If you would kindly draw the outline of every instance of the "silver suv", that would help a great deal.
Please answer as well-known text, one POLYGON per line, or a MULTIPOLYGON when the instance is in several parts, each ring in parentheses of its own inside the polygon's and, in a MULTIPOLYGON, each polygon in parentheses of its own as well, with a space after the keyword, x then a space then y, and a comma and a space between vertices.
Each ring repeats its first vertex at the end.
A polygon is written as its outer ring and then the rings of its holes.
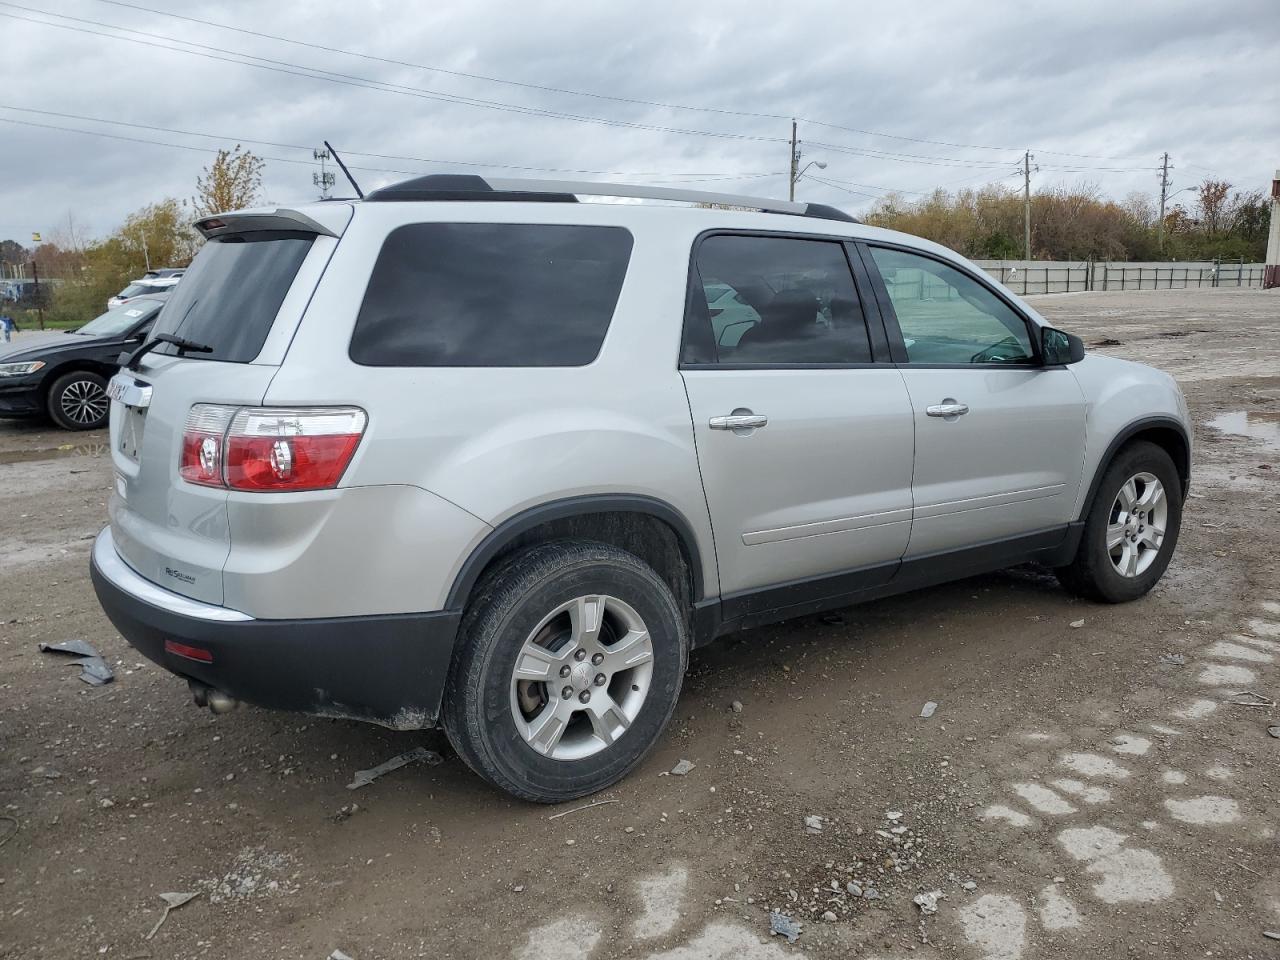
POLYGON ((675 707, 690 650, 731 632, 1035 560, 1055 569, 1068 590, 1101 602, 1142 597, 1163 574, 1176 542, 1191 460, 1189 411, 1173 378, 1145 366, 1093 355, 954 252, 921 239, 869 227, 818 205, 624 186, 432 176, 381 189, 358 201, 222 214, 197 223, 208 241, 163 310, 149 339, 110 384, 115 492, 92 558, 93 583, 110 620, 141 653, 189 681, 197 702, 224 711, 239 701, 414 730, 440 725, 474 771, 517 797, 552 803, 596 791, 624 776, 656 741, 675 707), (638 197, 684 203, 578 203, 583 196, 638 197))

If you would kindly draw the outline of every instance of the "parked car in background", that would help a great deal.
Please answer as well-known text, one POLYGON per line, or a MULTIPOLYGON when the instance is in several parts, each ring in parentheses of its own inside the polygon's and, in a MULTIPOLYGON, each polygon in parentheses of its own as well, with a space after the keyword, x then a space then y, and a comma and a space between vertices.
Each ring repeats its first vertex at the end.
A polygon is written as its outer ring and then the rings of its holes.
POLYGON ((132 299, 124 308, 110 310, 74 331, 30 333, 0 350, 0 416, 48 416, 59 426, 69 430, 94 430, 106 425, 109 407, 105 389, 110 378, 117 370, 120 353, 140 346, 163 306, 166 292, 132 299))
POLYGON ((166 268, 149 271, 107 301, 107 309, 114 309, 140 297, 147 297, 170 291, 178 282, 185 273, 185 268, 166 268))
POLYGON ((553 803, 602 789, 626 775, 658 740, 677 703, 691 650, 721 635, 1032 561, 1054 569, 1068 591, 1103 603, 1136 600, 1155 586, 1173 555, 1190 474, 1192 421, 1176 381, 1152 367, 1093 354, 954 251, 917 237, 863 225, 830 206, 643 187, 430 175, 347 201, 221 214, 198 222, 206 242, 135 363, 112 378, 110 523, 93 546, 91 576, 106 614, 134 648, 189 682, 196 702, 224 712, 240 701, 415 730, 439 724, 470 768, 518 798, 553 803), (700 205, 577 203, 577 195, 643 198, 700 205))

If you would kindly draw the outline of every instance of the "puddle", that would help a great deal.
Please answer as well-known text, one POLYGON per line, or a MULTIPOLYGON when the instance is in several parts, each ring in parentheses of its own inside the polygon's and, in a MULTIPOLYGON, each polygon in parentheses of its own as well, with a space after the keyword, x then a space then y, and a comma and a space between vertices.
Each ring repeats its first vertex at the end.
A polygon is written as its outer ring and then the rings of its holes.
POLYGON ((67 458, 87 457, 94 458, 104 456, 108 451, 108 446, 105 442, 75 445, 69 444, 51 448, 11 451, 0 451, 0 465, 17 463, 46 461, 67 458))
POLYGON ((1255 411, 1233 411, 1221 414, 1208 421, 1208 426, 1224 433, 1251 438, 1260 441, 1268 451, 1280 452, 1280 413, 1255 411))

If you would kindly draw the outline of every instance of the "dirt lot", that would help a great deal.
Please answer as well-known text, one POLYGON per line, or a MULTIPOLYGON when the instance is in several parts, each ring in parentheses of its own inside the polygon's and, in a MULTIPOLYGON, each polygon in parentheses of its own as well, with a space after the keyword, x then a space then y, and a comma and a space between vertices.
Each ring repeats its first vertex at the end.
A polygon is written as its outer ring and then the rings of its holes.
POLYGON ((1043 571, 1013 571, 737 636, 696 654, 675 724, 642 768, 592 807, 562 816, 491 793, 448 752, 442 738, 248 709, 218 718, 192 706, 184 684, 136 656, 100 614, 86 576, 90 540, 102 524, 111 474, 101 435, 68 435, 37 424, 0 423, 0 814, 0 957, 195 957, 326 958, 337 948, 357 959, 422 957, 636 958, 927 957, 1280 957, 1280 873, 1280 740, 1267 735, 1280 710, 1230 704, 1235 690, 1280 697, 1280 293, 1216 290, 1072 295, 1038 299, 1037 307, 1099 351, 1155 363, 1179 376, 1198 422, 1193 490, 1176 558, 1157 593, 1131 606, 1105 607, 1070 600, 1043 571), (36 644, 75 637, 97 643, 116 670, 116 683, 95 689, 36 644), (345 788, 354 773, 424 742, 447 753, 442 766, 410 765, 355 793, 345 788), (804 923, 795 944, 768 935, 771 907, 804 923), (145 941, 170 891, 199 893, 145 941), (937 913, 924 913, 912 897, 940 889, 937 913), (686 777, 665 775, 681 757, 697 765, 686 777), (940 704, 931 720, 918 717, 928 700, 940 704))

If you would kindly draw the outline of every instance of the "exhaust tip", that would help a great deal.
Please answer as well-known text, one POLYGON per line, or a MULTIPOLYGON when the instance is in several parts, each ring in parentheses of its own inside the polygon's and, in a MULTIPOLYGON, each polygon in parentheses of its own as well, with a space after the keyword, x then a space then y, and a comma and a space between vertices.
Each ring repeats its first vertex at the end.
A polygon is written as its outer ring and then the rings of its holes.
POLYGON ((194 679, 189 679, 189 687, 195 704, 199 707, 208 707, 214 713, 220 715, 228 713, 236 709, 240 705, 239 701, 194 679))
POLYGON ((228 713, 236 709, 239 705, 239 701, 219 691, 211 689, 207 695, 207 702, 209 707, 213 713, 220 715, 228 713))

